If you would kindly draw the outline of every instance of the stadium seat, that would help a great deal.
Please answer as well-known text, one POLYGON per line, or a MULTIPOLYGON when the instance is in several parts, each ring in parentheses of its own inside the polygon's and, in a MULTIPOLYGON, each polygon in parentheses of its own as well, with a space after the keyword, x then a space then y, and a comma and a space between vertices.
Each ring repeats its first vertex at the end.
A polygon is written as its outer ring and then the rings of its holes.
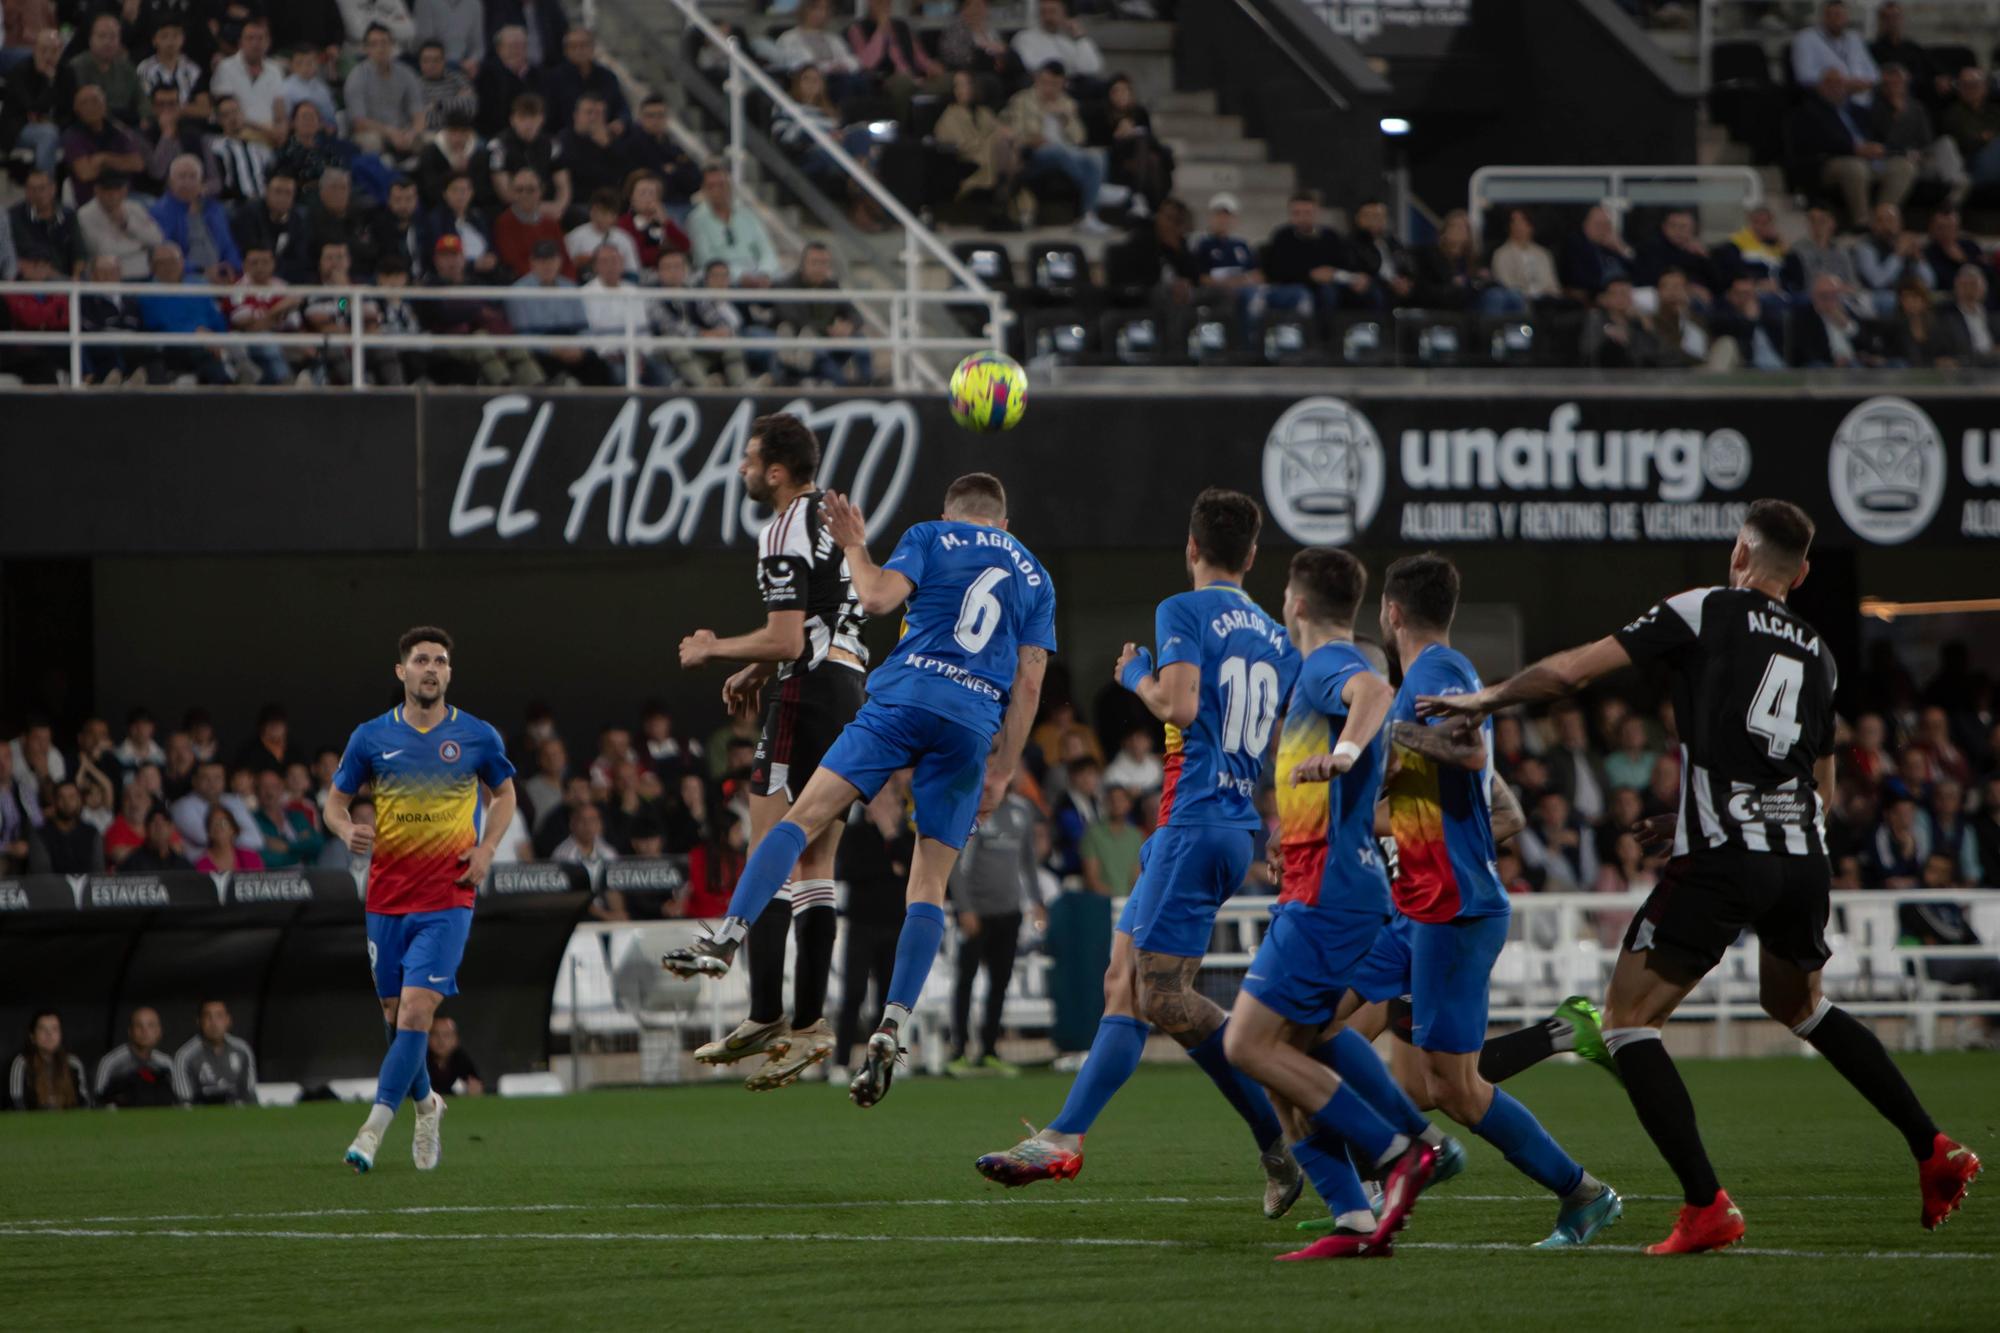
POLYGON ((1331 336, 1335 363, 1353 366, 1389 366, 1395 364, 1395 349, 1384 319, 1376 314, 1352 314, 1336 319, 1331 336))
POLYGON ((1099 294, 1093 282, 1088 256, 1080 246, 1069 242, 1031 243, 1028 251, 1029 287, 1037 304, 1049 306, 1092 306, 1099 294))
POLYGON ((1071 308, 1034 311, 1026 321, 1026 352, 1030 358, 1047 358, 1071 364, 1081 364, 1093 359, 1096 349, 1096 330, 1082 311, 1071 308))
POLYGON ((1469 350, 1471 360, 1483 359, 1497 366, 1529 366, 1545 364, 1535 324, 1530 316, 1486 316, 1479 320, 1474 344, 1469 350))
POLYGON ((1455 312, 1414 310, 1400 310, 1395 313, 1397 360, 1400 365, 1427 368, 1458 366, 1478 359, 1470 345, 1470 328, 1465 317, 1455 312))
POLYGON ((1321 364, 1324 358, 1316 320, 1312 316, 1296 312, 1266 312, 1258 329, 1259 353, 1267 364, 1288 366, 1321 364))
POLYGON ((1190 363, 1207 366, 1231 364, 1241 357, 1240 338, 1233 308, 1197 306, 1176 309, 1169 335, 1176 349, 1182 351, 1190 363))
POLYGON ((1101 345, 1112 362, 1125 365, 1151 365, 1178 359, 1164 319, 1158 314, 1148 311, 1112 311, 1102 316, 1101 345))

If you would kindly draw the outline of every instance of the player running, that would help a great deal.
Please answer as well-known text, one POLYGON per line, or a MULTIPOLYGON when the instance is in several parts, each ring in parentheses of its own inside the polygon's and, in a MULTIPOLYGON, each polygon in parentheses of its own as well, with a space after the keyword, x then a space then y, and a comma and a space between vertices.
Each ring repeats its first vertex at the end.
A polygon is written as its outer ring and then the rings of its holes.
MULTIPOLYGON (((767 613, 763 628, 721 640, 709 629, 696 630, 680 644, 680 665, 689 670, 713 661, 745 662, 723 685, 723 702, 732 713, 756 709, 763 686, 775 676, 777 687, 765 709, 750 780, 750 845, 753 850, 810 780, 828 747, 864 702, 867 653, 859 635, 865 619, 823 513, 824 494, 814 484, 821 448, 812 431, 797 417, 780 413, 754 420, 740 471, 748 496, 776 511, 760 537, 757 582, 767 613)), ((834 1037, 823 1015, 838 925, 833 873, 843 822, 835 819, 804 850, 792 881, 753 923, 746 946, 751 1002, 749 1014, 731 1033, 696 1050, 697 1061, 724 1065, 762 1054, 765 1061, 744 1084, 752 1092, 787 1086, 831 1052, 834 1037), (783 974, 788 928, 798 943, 790 1024, 783 1009, 783 974)))
MULTIPOLYGON (((1586 1244, 1623 1211, 1620 1197, 1574 1162, 1521 1103, 1480 1076, 1479 1059, 1487 1028, 1489 978, 1506 940, 1511 906, 1494 866, 1489 723, 1476 729, 1427 726, 1417 721, 1417 697, 1476 692, 1481 686, 1471 662, 1449 645, 1449 633, 1459 599, 1459 572, 1445 556, 1431 553, 1399 559, 1388 569, 1381 603, 1382 631, 1404 669, 1391 717, 1399 768, 1387 784, 1390 827, 1398 848, 1397 912, 1355 970, 1353 990, 1343 1001, 1339 1018, 1349 1019, 1362 1003, 1411 997, 1414 1045, 1421 1054, 1429 1103, 1495 1145, 1511 1164, 1563 1201, 1555 1229, 1538 1248, 1562 1248, 1586 1244)), ((1429 1127, 1420 1110, 1399 1088, 1389 1084, 1374 1105, 1398 1130, 1417 1136, 1429 1127)), ((1363 1066, 1357 1059, 1334 1066, 1344 1076, 1363 1066)))
POLYGON ((893 654, 869 677, 869 699, 836 739, 787 815, 773 825, 747 862, 732 896, 729 915, 712 935, 664 955, 663 966, 679 975, 720 976, 811 840, 860 799, 871 799, 892 772, 914 766, 912 788, 919 839, 912 861, 906 912, 882 1020, 849 1087, 856 1105, 872 1107, 887 1094, 900 1051, 898 1036, 919 998, 942 941, 947 880, 977 817, 996 806, 1011 782, 1036 711, 1047 657, 1055 648, 1053 583, 1038 561, 1006 529, 1006 498, 998 478, 980 472, 956 479, 946 492, 942 520, 913 525, 880 568, 867 553, 864 518, 846 499, 830 492, 823 501, 823 519, 846 558, 854 592, 867 615, 886 614, 907 603, 904 632, 893 654))
POLYGON ((1555 699, 1631 663, 1660 659, 1675 667, 1674 708, 1682 733, 1680 804, 1672 819, 1673 855, 1657 887, 1630 926, 1607 995, 1606 1039, 1640 1120, 1683 1185, 1684 1203, 1671 1233, 1647 1253, 1674 1254, 1721 1249, 1745 1235, 1742 1214, 1718 1182, 1701 1142, 1690 1097, 1660 1037, 1660 1027, 1747 927, 1758 934, 1760 999, 1766 1012, 1816 1048, 1903 1135, 1918 1164, 1922 1226, 1934 1229, 1958 1208, 1981 1163, 1971 1151, 1941 1134, 1872 1031, 1821 994, 1831 882, 1822 824, 1835 796, 1834 710, 1837 668, 1826 642, 1786 601, 1807 575, 1814 523, 1799 507, 1776 499, 1751 504, 1729 559, 1729 585, 1675 594, 1611 636, 1545 659, 1501 685, 1420 701, 1427 715, 1479 718, 1498 708, 1555 699))
POLYGON ((1057 1119, 1012 1148, 977 1158, 979 1173, 1006 1186, 1073 1177, 1081 1170, 1083 1138, 1102 1109, 1137 1069, 1151 1024, 1165 1031, 1189 1053, 1251 1127, 1267 1179, 1264 1213, 1278 1218, 1293 1205, 1304 1185, 1298 1167, 1284 1147, 1281 1125, 1263 1088, 1228 1062, 1225 1052, 1227 1014, 1193 987, 1218 909, 1243 883, 1261 821, 1253 803, 1278 708, 1297 670, 1298 657, 1284 634, 1242 590, 1242 578, 1254 562, 1262 511, 1248 495, 1210 487, 1194 503, 1185 558, 1194 589, 1167 598, 1156 611, 1157 665, 1151 651, 1126 643, 1114 673, 1166 727, 1166 761, 1156 829, 1141 851, 1141 871, 1120 917, 1105 982, 1105 1012, 1087 1058, 1057 1119))
POLYGON ((1388 1253, 1391 1239, 1440 1163, 1463 1161, 1462 1149, 1432 1129, 1418 1139, 1398 1134, 1370 1105, 1392 1078, 1364 1037, 1344 1028, 1323 1044, 1320 1036, 1349 986, 1350 976, 1390 917, 1390 889, 1373 831, 1386 749, 1382 729, 1395 693, 1353 644, 1353 622, 1368 581, 1365 567, 1351 555, 1336 549, 1311 547, 1292 559, 1283 610, 1287 634, 1304 658, 1286 707, 1276 770, 1282 865, 1280 900, 1235 1002, 1225 1040, 1229 1060, 1306 1116, 1285 1116, 1293 1126, 1291 1152, 1328 1206, 1336 1227, 1330 1237, 1285 1259, 1345 1257, 1388 1253), (1352 1148, 1371 1166, 1387 1169, 1383 1216, 1378 1221, 1348 1155, 1352 1148), (1352 1071, 1346 1079, 1333 1071, 1337 1063, 1352 1071))
POLYGON ((354 730, 323 805, 326 828, 356 855, 371 855, 365 901, 369 961, 391 1045, 381 1067, 375 1103, 343 1159, 359 1174, 372 1169, 384 1135, 406 1093, 417 1107, 412 1156, 417 1170, 432 1170, 440 1163, 443 1099, 431 1088, 426 1062, 429 1032, 442 999, 457 993, 456 975, 471 927, 474 897, 515 814, 514 768, 494 727, 444 703, 451 678, 452 637, 442 629, 418 626, 400 637, 395 673, 405 688, 404 703, 354 730), (373 785, 374 825, 355 822, 349 804, 365 782, 373 785))

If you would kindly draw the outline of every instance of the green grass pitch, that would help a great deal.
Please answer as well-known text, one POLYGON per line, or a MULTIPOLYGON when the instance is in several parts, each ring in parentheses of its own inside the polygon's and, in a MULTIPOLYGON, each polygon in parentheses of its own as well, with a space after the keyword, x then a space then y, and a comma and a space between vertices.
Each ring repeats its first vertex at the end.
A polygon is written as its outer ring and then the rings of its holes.
MULTIPOLYGON (((1469 1172, 1425 1197, 1391 1260, 1277 1266, 1313 1196, 1281 1224, 1260 1217, 1260 1175, 1247 1134, 1203 1078, 1187 1067, 1146 1065, 1100 1120, 1079 1180, 1007 1192, 975 1176, 972 1158, 1018 1138, 1020 1117, 1053 1115, 1068 1080, 1040 1074, 1013 1081, 902 1080, 882 1107, 864 1114, 823 1083, 753 1097, 732 1084, 598 1093, 546 1101, 456 1100, 446 1118, 444 1166, 428 1176, 411 1169, 405 1108, 373 1174, 356 1178, 338 1160, 362 1112, 348 1105, 0 1117, 0 1324, 13 1328, 667 1328, 690 1325, 790 1328, 1195 1329, 2000 1329, 2000 1189, 1975 1187, 1965 1210, 1937 1234, 1920 1230, 1914 1168, 1897 1136, 1821 1061, 1796 1059, 1686 1064, 1707 1144, 1750 1229, 1742 1249, 1719 1255, 1660 1261, 1636 1252, 1668 1230, 1678 1195, 1614 1081, 1587 1065, 1547 1065, 1509 1085, 1581 1161, 1627 1196, 1626 1218, 1586 1253, 1533 1254, 1556 1208, 1476 1138, 1469 1172)), ((1909 1058, 1910 1077, 1942 1125, 2000 1170, 2000 1060, 1987 1054, 1909 1058)))

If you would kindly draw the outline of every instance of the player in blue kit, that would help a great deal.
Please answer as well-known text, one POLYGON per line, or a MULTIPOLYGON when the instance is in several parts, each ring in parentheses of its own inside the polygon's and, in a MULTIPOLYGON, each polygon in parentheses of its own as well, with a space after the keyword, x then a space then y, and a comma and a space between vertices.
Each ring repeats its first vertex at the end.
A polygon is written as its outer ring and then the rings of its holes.
POLYGON ((833 743, 785 817, 770 829, 745 863, 725 919, 711 935, 663 956, 663 966, 679 975, 723 975, 750 927, 784 883, 807 844, 857 800, 870 800, 893 772, 913 766, 912 788, 919 839, 911 864, 906 911, 881 1022, 850 1085, 850 1098, 861 1107, 874 1106, 887 1093, 900 1052, 898 1035, 918 1000, 943 938, 946 883, 976 819, 997 806, 1012 779, 1036 712, 1048 654, 1055 650, 1053 582, 1034 556, 1006 531, 1006 493, 996 477, 981 472, 958 478, 946 491, 942 520, 915 524, 879 568, 867 552, 865 520, 846 498, 829 492, 822 507, 825 525, 846 556, 853 592, 869 616, 905 608, 904 632, 894 651, 868 678, 869 698, 833 743))
POLYGON ((1082 1165, 1082 1139, 1108 1101, 1136 1070, 1151 1026, 1161 1028, 1186 1049, 1252 1129, 1266 1177, 1265 1215, 1279 1217, 1295 1203, 1304 1183, 1284 1144, 1280 1123, 1263 1088, 1228 1063, 1225 1053, 1226 1014, 1193 986, 1219 908, 1243 884, 1262 822, 1253 803, 1279 706, 1290 686, 1299 660, 1285 634, 1241 589, 1254 560, 1262 512, 1250 496, 1211 487, 1194 502, 1185 557, 1194 590, 1167 598, 1156 611, 1156 653, 1127 643, 1114 674, 1166 727, 1165 776, 1155 831, 1141 850, 1141 870, 1119 921, 1105 983, 1106 1009, 1090 1052, 1057 1119, 1013 1148, 977 1158, 979 1173, 1008 1186, 1075 1177, 1082 1165))
MULTIPOLYGON (((1497 1147, 1510 1163, 1562 1200, 1557 1226, 1540 1248, 1582 1246, 1621 1215, 1620 1197, 1570 1158, 1523 1104, 1479 1075, 1479 1060, 1487 1029, 1489 979, 1507 937, 1510 904, 1495 867, 1490 720, 1479 727, 1426 725, 1418 716, 1417 698, 1476 693, 1483 687, 1471 662, 1448 643, 1459 595, 1459 571, 1442 555, 1431 553, 1399 559, 1388 569, 1381 604, 1382 629, 1404 669, 1392 712, 1390 737, 1399 763, 1386 785, 1389 827, 1397 846, 1396 913, 1356 968, 1339 1016, 1345 1022, 1365 1003, 1410 996, 1413 1017, 1412 1042, 1422 1056, 1428 1103, 1497 1147)), ((1374 1105, 1402 1132, 1418 1134, 1428 1125, 1414 1101, 1387 1087, 1374 1105)))
POLYGON ((1287 1258, 1345 1257, 1385 1253, 1421 1189, 1444 1163, 1462 1160, 1462 1151, 1435 1130, 1400 1134, 1372 1106, 1394 1080, 1365 1038, 1347 1028, 1321 1040, 1358 966, 1391 916, 1390 887, 1373 832, 1387 749, 1383 729, 1395 693, 1352 642, 1355 613, 1366 590, 1367 572, 1356 558, 1336 548, 1299 551, 1291 563, 1283 609, 1287 634, 1304 658, 1285 710, 1275 775, 1279 812, 1280 900, 1234 1005, 1225 1040, 1228 1059, 1300 1114, 1288 1114, 1292 1154, 1327 1204, 1336 1227, 1328 1241, 1287 1258), (1372 1167, 1386 1168, 1383 1216, 1375 1216, 1349 1157, 1351 1150, 1372 1167))

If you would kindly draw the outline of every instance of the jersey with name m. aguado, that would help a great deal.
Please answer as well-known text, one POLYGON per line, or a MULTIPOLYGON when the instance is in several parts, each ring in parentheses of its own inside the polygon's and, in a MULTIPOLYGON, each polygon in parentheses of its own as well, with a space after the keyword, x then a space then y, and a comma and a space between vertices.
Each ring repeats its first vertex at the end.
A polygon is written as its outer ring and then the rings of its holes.
POLYGON ((1390 887, 1374 836, 1375 810, 1385 769, 1386 735, 1379 730, 1345 773, 1328 782, 1292 784, 1292 772, 1309 758, 1330 753, 1340 742, 1350 711, 1341 695, 1355 677, 1373 672, 1370 663, 1351 641, 1331 641, 1305 655, 1287 703, 1280 736, 1275 774, 1283 868, 1280 903, 1319 909, 1387 916, 1390 908, 1390 887))
POLYGON ((492 726, 450 706, 441 722, 423 731, 405 718, 402 704, 360 725, 352 734, 332 784, 350 796, 371 784, 375 811, 375 835, 366 892, 367 912, 397 915, 473 906, 475 889, 453 883, 464 872, 458 857, 479 842, 484 816, 478 786, 494 789, 515 775, 501 736, 492 726))
MULTIPOLYGON (((1485 768, 1474 770, 1435 761, 1399 746, 1400 770, 1386 785, 1391 830, 1397 845, 1398 875, 1393 885, 1396 906, 1403 915, 1420 922, 1441 923, 1467 917, 1504 915, 1512 909, 1494 863, 1495 851, 1491 828, 1492 728, 1490 718, 1480 725, 1488 758, 1485 768)), ((1418 697, 1474 693, 1483 687, 1472 662, 1447 645, 1428 644, 1407 667, 1390 713, 1391 720, 1424 723, 1415 710, 1418 697)))
POLYGON ((900 641, 868 679, 870 699, 933 711, 989 736, 999 731, 1022 646, 1055 652, 1055 596, 1050 576, 1025 546, 1001 528, 954 520, 934 520, 913 525, 904 535, 883 568, 903 575, 911 584, 900 641))
POLYGON ((838 650, 829 664, 843 670, 860 671, 867 667, 867 651, 860 634, 866 618, 851 584, 847 563, 823 522, 823 492, 813 491, 801 495, 776 514, 760 536, 757 582, 766 609, 772 611, 801 611, 804 617, 804 642, 799 658, 780 664, 777 678, 784 681, 799 671, 813 672, 829 662, 829 650, 838 650))
POLYGON ((1815 630, 1786 604, 1751 587, 1694 589, 1667 598, 1615 635, 1635 663, 1659 659, 1674 667, 1673 705, 1681 742, 1682 778, 1674 854, 1721 847, 1793 855, 1825 855, 1822 816, 1813 769, 1832 744, 1837 668, 1830 649, 1815 630))
POLYGON ((1156 674, 1177 663, 1195 664, 1200 673, 1197 715, 1186 729, 1166 724, 1164 774, 1157 819, 1158 827, 1204 825, 1258 829, 1264 824, 1254 802, 1277 714, 1297 675, 1299 657, 1284 630, 1236 584, 1215 583, 1165 599, 1156 611, 1156 674))

